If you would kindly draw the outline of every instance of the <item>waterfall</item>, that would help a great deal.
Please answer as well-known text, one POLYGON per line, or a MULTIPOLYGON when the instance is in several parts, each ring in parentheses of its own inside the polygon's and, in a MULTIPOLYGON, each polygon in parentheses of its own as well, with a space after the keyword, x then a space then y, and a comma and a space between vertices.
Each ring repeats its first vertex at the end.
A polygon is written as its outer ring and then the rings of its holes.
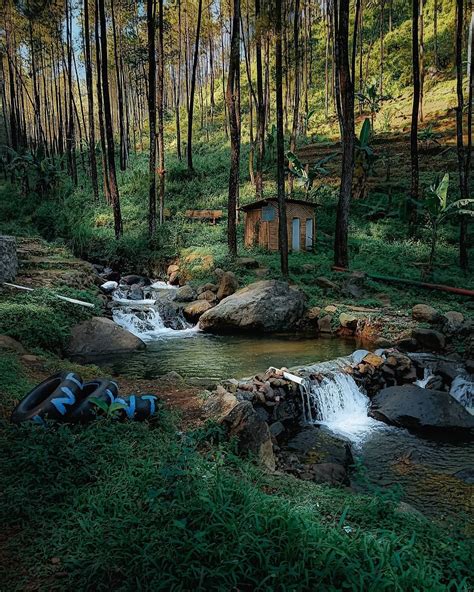
POLYGON ((176 309, 172 303, 176 288, 164 282, 158 281, 149 286, 143 288, 143 299, 137 300, 130 298, 128 290, 119 288, 113 292, 112 299, 116 306, 113 309, 112 314, 114 322, 146 342, 152 342, 163 338, 189 336, 199 330, 186 321, 181 311, 176 309))
POLYGON ((113 312, 113 319, 115 323, 124 328, 144 341, 154 341, 163 337, 178 336, 185 336, 196 332, 198 328, 190 325, 178 314, 175 323, 179 328, 167 327, 158 309, 154 308, 150 308, 139 311, 135 311, 128 308, 116 308, 113 312))
POLYGON ((351 375, 340 372, 336 372, 322 378, 320 382, 316 380, 305 382, 301 388, 305 420, 309 423, 324 425, 332 431, 353 441, 359 441, 370 431, 381 423, 368 416, 369 398, 359 389, 351 375))

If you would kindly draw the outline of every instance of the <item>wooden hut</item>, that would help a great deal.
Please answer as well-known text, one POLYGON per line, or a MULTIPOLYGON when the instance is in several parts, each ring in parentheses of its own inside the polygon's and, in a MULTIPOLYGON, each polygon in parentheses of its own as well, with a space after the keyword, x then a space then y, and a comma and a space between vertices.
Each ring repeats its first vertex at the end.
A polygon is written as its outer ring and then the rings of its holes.
MULTIPOLYGON (((279 247, 278 234, 279 221, 278 204, 277 198, 268 198, 251 203, 240 208, 245 214, 245 247, 250 248, 259 246, 271 251, 277 251, 279 247)), ((289 250, 293 252, 313 250, 315 242, 315 212, 316 204, 307 201, 296 199, 287 199, 287 221, 289 250)))

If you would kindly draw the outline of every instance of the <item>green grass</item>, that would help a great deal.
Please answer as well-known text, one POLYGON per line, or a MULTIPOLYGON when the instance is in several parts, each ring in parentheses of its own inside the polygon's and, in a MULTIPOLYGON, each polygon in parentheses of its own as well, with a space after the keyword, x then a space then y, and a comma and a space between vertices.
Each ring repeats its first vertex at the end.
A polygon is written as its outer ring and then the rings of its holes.
POLYGON ((5 334, 18 340, 26 347, 33 348, 38 348, 54 352, 61 352, 66 343, 73 325, 92 316, 100 310, 102 305, 92 292, 63 287, 60 291, 62 295, 81 299, 95 304, 94 314, 89 309, 77 306, 73 307, 68 303, 56 298, 52 290, 46 289, 37 289, 33 292, 12 294, 6 292, 0 293, 0 334, 5 334))
POLYGON ((468 590, 470 569, 469 544, 461 535, 443 531, 423 518, 400 513, 388 498, 355 495, 345 491, 301 482, 289 477, 269 477, 233 455, 229 446, 206 442, 219 431, 212 427, 187 435, 178 435, 173 418, 163 410, 151 424, 122 423, 102 419, 86 427, 14 427, 3 424, 0 439, 0 476, 3 494, 0 517, 6 537, 2 543, 2 557, 7 557, 1 583, 11 592, 32 587, 39 590, 262 590, 427 590, 468 590))

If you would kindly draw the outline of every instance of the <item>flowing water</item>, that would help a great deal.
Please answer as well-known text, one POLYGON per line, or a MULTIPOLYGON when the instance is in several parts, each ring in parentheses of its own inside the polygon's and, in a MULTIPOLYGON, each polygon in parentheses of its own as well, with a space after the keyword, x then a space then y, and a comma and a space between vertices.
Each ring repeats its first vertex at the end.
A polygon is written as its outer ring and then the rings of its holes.
POLYGON ((363 468, 354 479, 354 486, 362 491, 395 492, 400 489, 401 499, 427 515, 435 516, 440 519, 463 521, 474 525, 474 487, 454 476, 457 472, 474 466, 474 443, 465 441, 444 441, 422 438, 404 429, 389 426, 367 416, 369 399, 357 386, 351 376, 336 371, 324 377, 322 381, 306 381, 302 392, 306 422, 317 426, 321 425, 350 442, 353 453, 363 468))
MULTIPOLYGON (((405 430, 389 426, 368 416, 369 399, 358 387, 351 376, 341 372, 354 348, 354 342, 337 339, 306 339, 296 336, 216 336, 203 333, 185 321, 179 314, 175 314, 171 325, 159 305, 171 302, 174 290, 162 283, 155 285, 146 300, 130 302, 119 293, 113 297, 120 306, 114 310, 114 320, 146 342, 146 351, 102 361, 112 368, 114 372, 149 379, 174 371, 187 378, 204 378, 216 381, 253 375, 270 367, 296 367, 305 374, 321 373, 325 376, 321 381, 305 379, 300 384, 306 425, 313 425, 315 430, 323 427, 350 443, 354 455, 363 468, 355 477, 352 485, 363 491, 389 491, 402 488, 402 499, 424 513, 438 518, 474 521, 474 488, 453 475, 457 472, 474 466, 474 447, 472 443, 435 441, 419 437, 405 430)), ((451 394, 473 412, 472 383, 465 380, 453 385, 451 394)), ((423 380, 417 382, 424 388, 432 376, 428 369, 423 380)))

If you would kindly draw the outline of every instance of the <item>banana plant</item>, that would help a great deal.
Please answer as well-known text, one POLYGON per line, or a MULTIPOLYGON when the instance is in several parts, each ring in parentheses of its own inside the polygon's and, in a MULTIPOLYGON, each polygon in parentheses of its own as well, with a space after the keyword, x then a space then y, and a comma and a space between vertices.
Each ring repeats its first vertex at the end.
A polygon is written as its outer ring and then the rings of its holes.
POLYGON ((367 180, 378 157, 370 143, 372 132, 371 121, 367 117, 363 124, 358 138, 355 139, 354 177, 353 194, 355 199, 365 198, 367 192, 367 180))
POLYGON ((337 155, 335 153, 331 154, 317 161, 310 168, 309 165, 304 166, 299 158, 293 153, 293 152, 289 151, 286 153, 286 157, 291 167, 286 171, 295 178, 298 184, 304 188, 305 194, 307 197, 311 190, 316 179, 329 175, 329 170, 325 168, 325 165, 337 155))
POLYGON ((309 128, 309 124, 310 120, 316 112, 316 109, 310 109, 308 112, 303 115, 303 119, 305 134, 308 132, 309 128))
POLYGON ((422 202, 416 201, 417 205, 424 211, 431 230, 431 246, 428 264, 428 272, 432 271, 436 250, 440 225, 449 218, 458 215, 462 215, 474 217, 474 199, 461 199, 448 204, 449 178, 449 173, 445 173, 441 180, 438 179, 431 185, 425 198, 422 202))
POLYGON ((17 152, 9 147, 5 147, 9 156, 9 161, 6 167, 7 172, 21 185, 23 193, 28 193, 31 181, 32 187, 38 194, 46 194, 56 186, 60 179, 61 171, 56 162, 39 151, 37 153, 27 152, 17 152))
POLYGON ((391 98, 392 96, 380 94, 378 89, 379 87, 377 80, 373 80, 368 84, 366 86, 364 92, 355 93, 355 97, 360 101, 361 105, 366 105, 370 112, 372 128, 374 127, 375 116, 380 110, 382 102, 391 98))

